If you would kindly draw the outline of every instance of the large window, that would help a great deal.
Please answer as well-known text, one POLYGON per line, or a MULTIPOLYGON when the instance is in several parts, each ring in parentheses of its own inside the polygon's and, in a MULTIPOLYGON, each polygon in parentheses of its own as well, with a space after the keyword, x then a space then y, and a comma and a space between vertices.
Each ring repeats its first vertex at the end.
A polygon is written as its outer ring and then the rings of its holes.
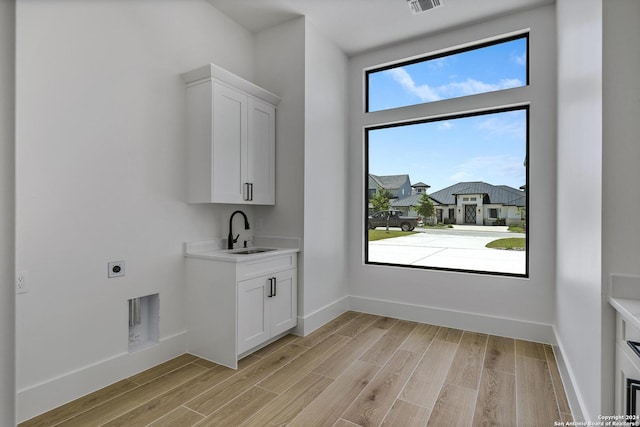
MULTIPOLYGON (((529 103, 518 100, 507 106, 499 105, 480 111, 448 114, 369 126, 365 130, 365 195, 365 263, 528 277, 528 171, 529 103)), ((527 36, 521 36, 471 50, 458 51, 448 55, 400 66, 373 70, 366 73, 368 108, 373 111, 431 101, 421 97, 413 90, 421 85, 425 87, 445 87, 423 82, 436 81, 429 74, 435 60, 446 59, 449 74, 468 82, 481 82, 469 76, 478 76, 485 60, 489 69, 481 72, 499 82, 512 82, 503 87, 487 84, 477 86, 486 92, 527 84, 527 36), (493 66, 498 62, 497 58, 513 61, 510 67, 493 66), (392 75, 381 77, 393 70, 406 74, 399 81, 392 75)))

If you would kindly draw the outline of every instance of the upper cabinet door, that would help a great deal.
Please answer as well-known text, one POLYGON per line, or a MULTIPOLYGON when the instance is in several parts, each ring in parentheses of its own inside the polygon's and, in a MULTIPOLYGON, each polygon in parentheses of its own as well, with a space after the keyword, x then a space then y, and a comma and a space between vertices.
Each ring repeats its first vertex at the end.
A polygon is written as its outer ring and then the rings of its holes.
POLYGON ((212 130, 213 135, 212 148, 212 188, 211 201, 219 203, 243 203, 245 196, 244 184, 247 176, 247 143, 248 139, 247 124, 247 111, 248 99, 247 95, 217 83, 213 84, 213 107, 212 130))
POLYGON ((253 98, 249 98, 248 107, 249 112, 248 119, 248 154, 247 158, 248 164, 246 182, 250 184, 250 203, 270 205, 275 205, 275 110, 274 106, 253 98))

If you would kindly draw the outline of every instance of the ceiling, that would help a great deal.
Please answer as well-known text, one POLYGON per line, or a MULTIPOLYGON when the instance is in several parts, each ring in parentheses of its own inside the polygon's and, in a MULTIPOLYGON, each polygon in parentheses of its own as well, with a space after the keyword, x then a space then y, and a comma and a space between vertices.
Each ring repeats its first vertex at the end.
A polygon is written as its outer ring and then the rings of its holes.
POLYGON ((342 50, 351 55, 382 46, 440 31, 449 28, 465 25, 494 16, 498 16, 547 4, 552 4, 556 0, 440 0, 443 5, 417 15, 412 14, 407 4, 407 0, 208 0, 211 4, 250 31, 257 32, 303 15, 321 32, 333 40, 342 50))

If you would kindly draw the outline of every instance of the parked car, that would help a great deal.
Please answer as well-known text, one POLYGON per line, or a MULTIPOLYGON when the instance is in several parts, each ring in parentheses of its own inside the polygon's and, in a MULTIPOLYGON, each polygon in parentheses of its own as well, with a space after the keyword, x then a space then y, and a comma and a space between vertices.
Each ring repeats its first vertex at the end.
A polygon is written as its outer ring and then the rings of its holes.
POLYGON ((374 229, 377 227, 399 227, 404 231, 411 231, 418 225, 419 217, 403 216, 401 211, 397 210, 382 210, 369 215, 368 220, 368 229, 374 229))

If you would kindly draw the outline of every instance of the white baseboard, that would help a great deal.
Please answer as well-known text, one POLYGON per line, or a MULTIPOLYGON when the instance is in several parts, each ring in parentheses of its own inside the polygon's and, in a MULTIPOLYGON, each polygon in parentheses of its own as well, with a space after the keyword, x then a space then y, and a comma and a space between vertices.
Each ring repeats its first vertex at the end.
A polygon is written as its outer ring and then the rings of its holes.
POLYGON ((584 400, 578 390, 572 384, 576 384, 574 375, 570 365, 564 357, 564 348, 560 339, 556 338, 557 345, 554 346, 554 352, 567 399, 572 413, 573 420, 577 422, 585 422, 585 414, 588 414, 586 405, 584 404, 584 400))
POLYGON ((474 313, 450 310, 426 306, 354 296, 349 296, 349 308, 354 311, 386 316, 401 319, 476 332, 549 344, 556 345, 556 337, 552 326, 538 323, 474 313))
POLYGON ((73 400, 159 364, 185 353, 186 345, 186 331, 169 337, 162 338, 158 344, 133 353, 122 353, 64 374, 41 383, 29 386, 17 391, 17 414, 18 422, 22 422, 73 400))
POLYGON ((343 313, 349 310, 349 296, 344 296, 307 315, 298 317, 298 323, 293 332, 296 335, 305 336, 337 317, 343 313))

